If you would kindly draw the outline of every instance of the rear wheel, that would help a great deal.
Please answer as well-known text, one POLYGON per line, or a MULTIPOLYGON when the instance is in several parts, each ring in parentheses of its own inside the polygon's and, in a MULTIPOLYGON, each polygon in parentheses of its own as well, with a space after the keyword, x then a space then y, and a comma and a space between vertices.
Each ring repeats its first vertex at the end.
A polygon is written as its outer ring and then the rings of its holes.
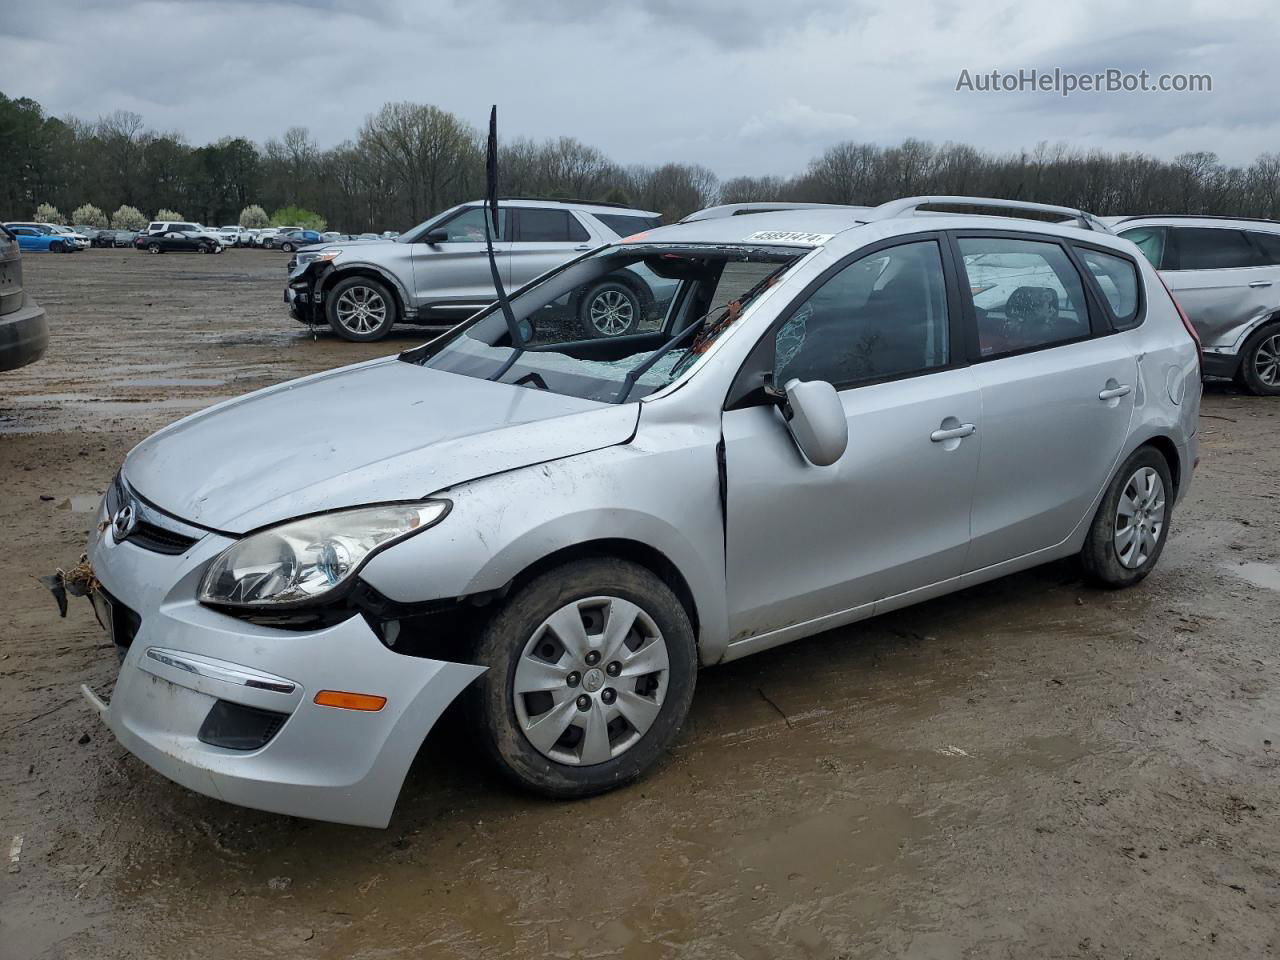
POLYGON ((1163 455, 1147 445, 1135 451, 1117 472, 1098 509, 1081 553, 1083 566, 1092 579, 1103 585, 1114 588, 1130 586, 1145 578, 1157 563, 1167 538, 1174 491, 1169 466, 1163 455))
POLYGON ((631 782, 651 769, 676 739, 692 700, 697 668, 694 635, 687 613, 669 587, 648 569, 616 558, 574 561, 540 575, 513 594, 492 617, 480 635, 475 659, 490 668, 466 693, 464 702, 471 722, 492 762, 507 776, 527 789, 555 798, 568 799, 600 793, 631 782))
POLYGON ((364 276, 354 276, 337 282, 326 296, 326 316, 331 327, 337 335, 351 341, 364 342, 380 340, 389 334, 396 320, 396 303, 392 294, 383 284, 364 276))
POLYGON ((293 244, 289 242, 286 242, 281 245, 281 250, 285 252, 292 252, 295 248, 293 244))
POLYGON ((579 320, 585 336, 589 338, 610 338, 633 333, 639 324, 642 313, 642 304, 639 296, 627 284, 615 280, 603 282, 594 287, 582 298, 579 308, 579 320))
POLYGON ((1236 381, 1251 393, 1261 396, 1280 396, 1280 325, 1274 323, 1254 333, 1246 343, 1242 352, 1241 367, 1236 381))

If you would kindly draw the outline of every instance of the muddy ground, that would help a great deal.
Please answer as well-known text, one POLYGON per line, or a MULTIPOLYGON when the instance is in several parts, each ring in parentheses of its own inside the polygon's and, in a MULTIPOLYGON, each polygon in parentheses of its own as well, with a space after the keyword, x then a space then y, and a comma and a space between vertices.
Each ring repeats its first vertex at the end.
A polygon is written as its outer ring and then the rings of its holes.
POLYGON ((632 788, 587 801, 557 805, 512 792, 475 763, 456 724, 433 733, 410 777, 390 829, 374 832, 236 809, 170 784, 117 746, 76 695, 78 683, 109 687, 116 658, 83 601, 62 621, 36 578, 78 555, 98 496, 128 448, 167 421, 225 396, 417 343, 411 330, 388 344, 356 345, 308 334, 279 304, 286 255, 242 250, 211 257, 92 251, 27 259, 29 287, 48 309, 54 336, 46 361, 0 378, 0 516, 6 547, 0 560, 0 855, 23 837, 15 872, 0 872, 0 958, 451 958, 692 956, 702 958, 1265 958, 1280 948, 1280 403, 1209 388, 1202 425, 1202 463, 1157 572, 1136 590, 1109 594, 1084 586, 1074 563, 1060 563, 705 672, 682 742, 656 774, 632 788))

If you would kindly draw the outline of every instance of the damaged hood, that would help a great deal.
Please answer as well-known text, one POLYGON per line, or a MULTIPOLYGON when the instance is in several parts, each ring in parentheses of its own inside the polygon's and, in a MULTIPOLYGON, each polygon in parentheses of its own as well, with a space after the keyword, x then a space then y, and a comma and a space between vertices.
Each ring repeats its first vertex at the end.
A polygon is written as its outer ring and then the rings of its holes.
POLYGON ((136 446, 122 469, 128 485, 143 498, 179 518, 215 530, 237 534, 299 516, 379 502, 420 499, 460 482, 626 442, 634 434, 640 404, 614 405, 450 374, 388 357, 286 383, 222 403, 172 424, 136 446))

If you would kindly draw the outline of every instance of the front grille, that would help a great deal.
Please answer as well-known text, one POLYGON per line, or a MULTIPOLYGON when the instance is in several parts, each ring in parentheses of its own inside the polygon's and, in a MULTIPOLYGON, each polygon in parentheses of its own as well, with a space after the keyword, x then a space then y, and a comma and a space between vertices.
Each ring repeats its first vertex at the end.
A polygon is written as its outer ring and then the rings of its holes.
POLYGON ((251 707, 218 699, 204 720, 198 733, 198 739, 203 743, 228 749, 244 751, 259 749, 267 744, 278 732, 288 718, 288 714, 251 707))
POLYGON ((140 520, 126 538, 127 541, 141 548, 165 555, 181 555, 198 541, 194 538, 166 529, 144 520, 140 520))

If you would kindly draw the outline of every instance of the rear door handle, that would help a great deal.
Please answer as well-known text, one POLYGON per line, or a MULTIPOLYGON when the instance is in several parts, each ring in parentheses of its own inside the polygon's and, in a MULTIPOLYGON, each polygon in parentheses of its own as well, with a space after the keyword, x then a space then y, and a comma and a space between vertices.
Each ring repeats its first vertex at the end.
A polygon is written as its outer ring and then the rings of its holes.
POLYGON ((1121 397, 1128 395, 1132 389, 1131 385, 1124 384, 1111 388, 1104 389, 1098 394, 1099 399, 1104 401, 1121 397))
POLYGON ((973 424, 961 424, 956 427, 939 429, 932 432, 930 438, 932 442, 943 442, 954 439, 961 439, 969 436, 976 432, 976 426, 973 424))
POLYGON ((1257 280, 1249 282, 1248 286, 1252 288, 1260 288, 1272 286, 1272 281, 1264 280, 1257 280))

